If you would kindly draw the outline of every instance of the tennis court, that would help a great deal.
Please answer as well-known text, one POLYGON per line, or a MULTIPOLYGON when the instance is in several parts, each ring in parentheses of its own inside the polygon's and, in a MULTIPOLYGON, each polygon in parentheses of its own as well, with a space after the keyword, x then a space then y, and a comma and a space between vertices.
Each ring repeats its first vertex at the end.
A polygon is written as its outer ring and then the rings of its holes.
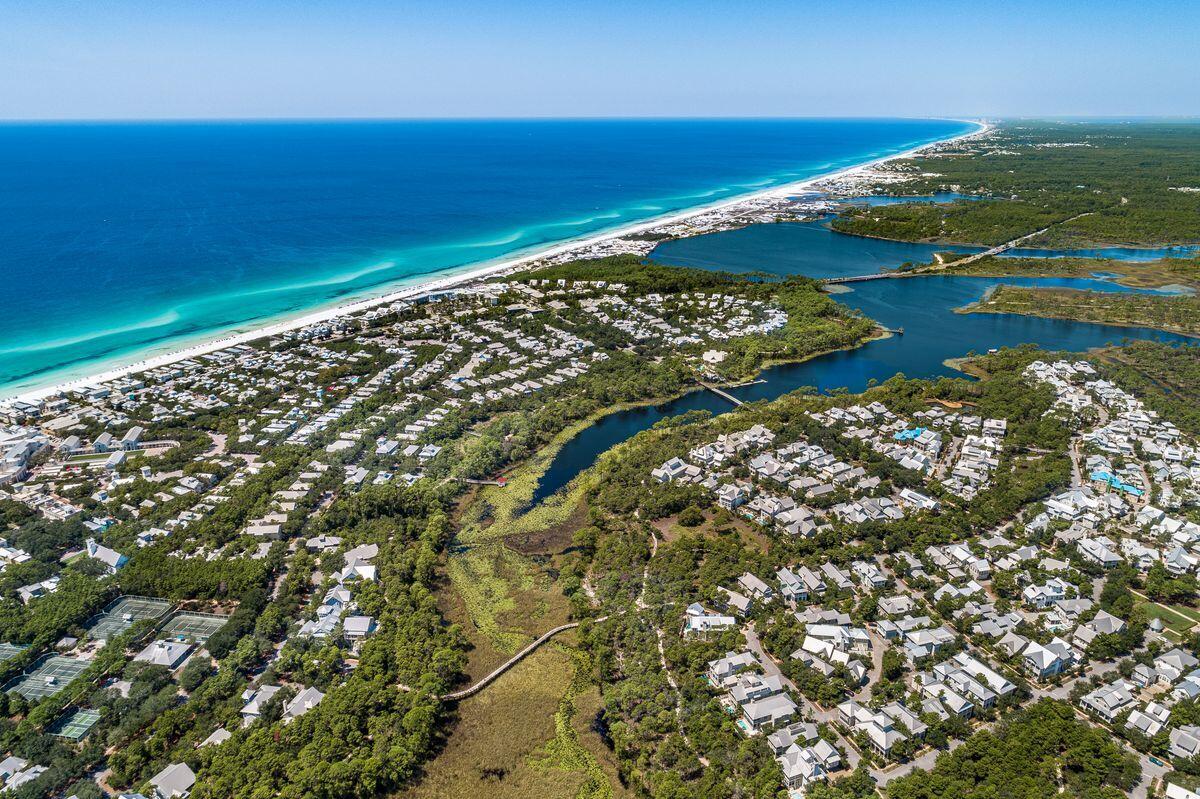
POLYGON ((56 724, 51 734, 76 742, 83 739, 100 718, 100 711, 93 709, 80 709, 56 724))
POLYGON ((172 616, 162 628, 161 634, 164 638, 179 639, 202 645, 215 633, 225 625, 229 617, 223 615, 189 612, 179 612, 172 616))
POLYGON ((16 693, 29 700, 41 699, 58 693, 86 669, 90 661, 59 655, 51 655, 38 662, 30 672, 18 679, 9 690, 10 693, 16 693))
POLYGON ((16 645, 9 643, 0 643, 0 662, 4 662, 14 657, 28 647, 16 645))
POLYGON ((126 631, 136 623, 143 620, 161 618, 171 606, 166 600, 143 597, 123 596, 112 601, 95 619, 88 627, 88 636, 93 639, 106 641, 126 631))

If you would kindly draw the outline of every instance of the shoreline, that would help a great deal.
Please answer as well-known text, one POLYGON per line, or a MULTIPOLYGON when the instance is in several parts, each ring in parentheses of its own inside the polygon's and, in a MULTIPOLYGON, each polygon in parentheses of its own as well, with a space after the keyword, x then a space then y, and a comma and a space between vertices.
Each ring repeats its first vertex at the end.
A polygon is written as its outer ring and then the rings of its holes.
POLYGON ((988 123, 972 120, 956 120, 977 126, 975 130, 919 145, 900 152, 801 180, 674 212, 603 232, 575 237, 550 246, 488 262, 477 263, 441 277, 426 275, 409 284, 401 283, 382 294, 351 300, 259 325, 247 330, 238 329, 157 355, 60 381, 11 393, 0 388, 0 402, 38 402, 47 397, 110 381, 272 336, 278 335, 400 301, 411 301, 432 293, 463 287, 515 271, 534 262, 667 225, 686 221, 691 218, 763 198, 777 198, 808 190, 820 183, 845 177, 871 169, 887 162, 910 157, 928 149, 983 135, 993 128, 988 123))

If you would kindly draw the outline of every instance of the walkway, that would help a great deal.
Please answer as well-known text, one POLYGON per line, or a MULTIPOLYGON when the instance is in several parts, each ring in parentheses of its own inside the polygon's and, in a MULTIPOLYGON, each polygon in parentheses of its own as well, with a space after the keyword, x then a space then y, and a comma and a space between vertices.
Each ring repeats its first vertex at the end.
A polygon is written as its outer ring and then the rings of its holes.
MULTIPOLYGON (((565 631, 579 627, 582 622, 571 622, 551 629, 523 649, 477 682, 465 688, 443 695, 439 698, 446 701, 456 701, 470 697, 477 693, 555 636, 565 631)), ((601 622, 608 617, 600 617, 594 621, 601 622)))
MULTIPOLYGON (((652 621, 650 623, 656 637, 660 663, 665 677, 674 694, 673 708, 680 734, 684 741, 695 754, 703 766, 708 767, 709 763, 708 759, 700 755, 686 731, 684 724, 682 703, 683 699, 678 683, 671 672, 665 655, 664 636, 661 628, 652 621)), ((642 578, 642 586, 635 603, 638 610, 643 610, 647 608, 644 597, 649 578, 649 570, 651 561, 657 553, 659 541, 656 535, 651 531, 651 553, 644 566, 642 578)))
POLYGON ((701 380, 697 380, 697 383, 704 388, 731 402, 736 406, 741 406, 745 404, 742 400, 713 385, 701 380))
MULTIPOLYGON (((579 627, 581 623, 577 621, 561 625, 548 631, 475 683, 465 688, 442 695, 436 698, 445 701, 456 701, 468 698, 479 692, 558 634, 579 627)), ((399 683, 398 688, 405 692, 411 692, 413 687, 399 683)), ((601 622, 609 618, 605 616, 593 620, 597 622, 601 622)))

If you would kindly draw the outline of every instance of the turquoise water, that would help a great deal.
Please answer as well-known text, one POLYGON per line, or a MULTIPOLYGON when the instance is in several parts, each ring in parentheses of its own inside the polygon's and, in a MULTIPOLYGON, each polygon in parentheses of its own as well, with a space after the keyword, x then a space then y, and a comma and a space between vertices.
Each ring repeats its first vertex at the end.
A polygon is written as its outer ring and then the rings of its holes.
POLYGON ((235 331, 456 269, 820 174, 969 131, 968 123, 928 120, 603 120, 99 124, 0 124, 0 351, 0 396, 57 381, 235 331))

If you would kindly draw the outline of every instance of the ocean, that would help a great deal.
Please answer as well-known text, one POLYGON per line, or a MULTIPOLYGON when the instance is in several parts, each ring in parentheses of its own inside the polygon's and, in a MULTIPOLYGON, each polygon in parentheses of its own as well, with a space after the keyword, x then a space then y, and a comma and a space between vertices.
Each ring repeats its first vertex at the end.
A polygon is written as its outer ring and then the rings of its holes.
POLYGON ((0 128, 0 397, 59 382, 291 316, 560 242, 825 173, 970 131, 974 126, 957 121, 873 119, 680 120, 542 120, 118 123, 8 123, 0 128))

